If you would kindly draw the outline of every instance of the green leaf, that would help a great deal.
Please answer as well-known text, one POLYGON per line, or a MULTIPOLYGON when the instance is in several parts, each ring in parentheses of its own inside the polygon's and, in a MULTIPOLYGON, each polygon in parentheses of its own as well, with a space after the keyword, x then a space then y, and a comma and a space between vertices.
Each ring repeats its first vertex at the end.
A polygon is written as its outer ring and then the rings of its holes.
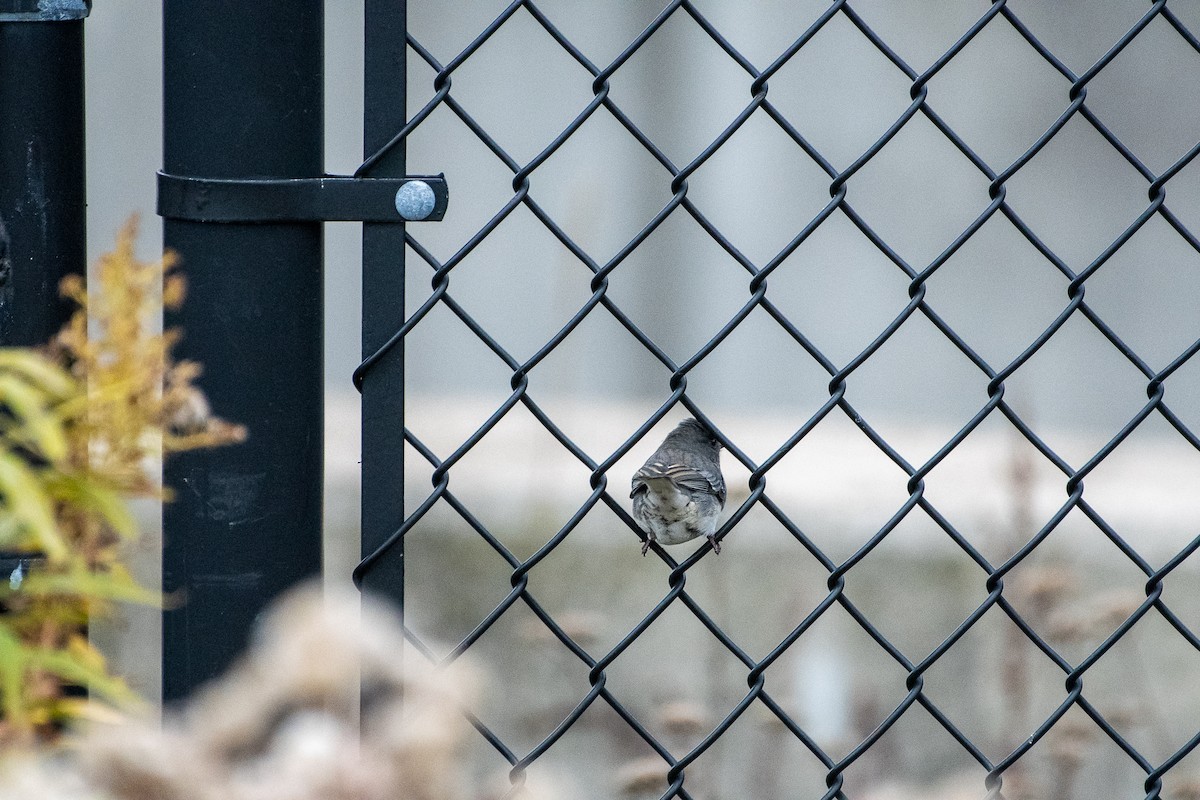
POLYGON ((23 522, 0 507, 0 548, 11 550, 18 550, 29 543, 20 541, 25 529, 23 522))
POLYGON ((117 491, 104 485, 94 476, 83 477, 59 473, 47 479, 48 488, 55 498, 65 501, 75 507, 99 516, 110 528, 123 538, 128 539, 136 538, 138 525, 123 499, 117 491))
POLYGON ((25 726, 26 714, 23 702, 23 690, 25 663, 23 646, 10 629, 4 625, 0 625, 0 695, 0 705, 3 709, 5 717, 19 727, 25 726))
POLYGON ((26 659, 30 667, 46 670, 68 683, 86 687, 90 691, 118 705, 127 706, 137 703, 139 698, 122 679, 108 675, 104 667, 103 659, 92 658, 88 653, 39 648, 27 650, 26 659))
POLYGON ((15 373, 49 393, 57 399, 62 399, 79 391, 77 382, 69 373, 44 356, 33 350, 22 348, 0 348, 0 371, 15 373))
POLYGON ((33 544, 52 560, 61 560, 67 556, 67 546, 59 534, 51 506, 51 499, 42 483, 26 461, 10 452, 0 451, 0 508, 6 507, 11 514, 27 526, 27 532, 33 539, 33 544))
POLYGON ((27 442, 41 455, 53 462, 58 462, 66 457, 68 449, 67 436, 60 419, 48 407, 51 399, 36 387, 11 374, 0 373, 0 404, 16 417, 16 425, 7 432, 22 442, 27 442))
POLYGON ((114 565, 108 572, 90 572, 84 569, 73 570, 69 573, 44 573, 35 569, 25 578, 20 590, 23 595, 40 597, 56 595, 81 596, 96 600, 133 603, 155 607, 161 607, 164 601, 160 592, 141 586, 122 567, 114 565))

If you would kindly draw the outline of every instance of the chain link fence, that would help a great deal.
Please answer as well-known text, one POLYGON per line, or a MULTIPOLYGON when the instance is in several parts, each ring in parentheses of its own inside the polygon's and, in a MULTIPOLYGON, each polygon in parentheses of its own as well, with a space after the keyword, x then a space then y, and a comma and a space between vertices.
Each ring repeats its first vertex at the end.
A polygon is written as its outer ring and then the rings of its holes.
POLYGON ((1168 2, 1057 12, 1035 4, 927 4, 910 13, 843 1, 815 9, 677 1, 660 8, 532 2, 423 10, 409 3, 409 123, 398 133, 414 172, 447 171, 453 197, 444 223, 407 229, 407 318, 390 343, 360 368, 360 382, 394 351, 407 359, 405 522, 355 570, 358 580, 403 557, 409 642, 439 665, 474 656, 499 677, 489 701, 464 716, 478 732, 480 771, 506 765, 510 797, 555 768, 590 797, 1195 797, 1200 788, 1190 756, 1200 739, 1190 688, 1200 664, 1190 559, 1196 549, 1197 437, 1192 428, 1199 240, 1188 228, 1196 206, 1189 165, 1200 150, 1187 94, 1162 102, 1200 68, 1200 39, 1168 2), (685 413, 719 433, 731 496, 717 533, 725 546, 657 547, 642 561, 626 495, 630 474, 685 413))

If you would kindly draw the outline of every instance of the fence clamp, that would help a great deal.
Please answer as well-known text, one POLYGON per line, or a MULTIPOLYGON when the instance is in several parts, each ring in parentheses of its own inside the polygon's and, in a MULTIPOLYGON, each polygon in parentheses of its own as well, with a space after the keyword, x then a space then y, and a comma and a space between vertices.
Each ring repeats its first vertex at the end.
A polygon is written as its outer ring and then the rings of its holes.
POLYGON ((165 218, 198 222, 243 223, 350 221, 393 223, 442 220, 448 204, 448 188, 443 175, 390 178, 327 176, 312 178, 278 179, 274 178, 220 179, 174 175, 158 172, 157 214, 165 218))
POLYGON ((0 0, 0 23, 13 22, 65 22, 81 20, 87 17, 91 8, 91 0, 0 0))

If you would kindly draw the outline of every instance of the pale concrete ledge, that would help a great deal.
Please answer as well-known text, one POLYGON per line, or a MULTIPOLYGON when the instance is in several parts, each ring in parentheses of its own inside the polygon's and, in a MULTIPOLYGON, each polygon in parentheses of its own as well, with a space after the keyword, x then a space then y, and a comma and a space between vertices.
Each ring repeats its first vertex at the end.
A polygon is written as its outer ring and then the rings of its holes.
MULTIPOLYGON (((881 528, 908 498, 907 476, 837 410, 767 474, 767 492, 806 532, 811 529, 829 537, 863 540, 881 528)), ((925 480, 927 499, 968 539, 1031 537, 1067 501, 1066 476, 1025 442, 997 413, 935 467, 925 480)), ((1180 436, 1148 421, 1146 434, 1137 431, 1086 477, 1084 497, 1113 528, 1148 558, 1167 558, 1200 533, 1200 455, 1180 436)), ((525 409, 518 406, 468 455, 450 470, 450 487, 465 501, 487 511, 487 520, 498 526, 524 527, 532 510, 574 511, 589 496, 588 470, 556 442, 525 409)), ((409 397, 410 427, 443 459, 496 409, 497 404, 458 398, 409 397)), ((354 524, 343 513, 342 495, 356 485, 358 441, 357 398, 338 397, 329 402, 327 520, 338 528, 354 524)), ((551 417, 596 460, 606 458, 649 412, 615 404, 558 408, 551 417)), ((805 419, 765 414, 742 417, 726 414, 715 420, 751 458, 766 459, 805 419)), ((956 434, 956 429, 906 426, 894 421, 871 420, 888 442, 915 467, 925 462, 956 434)), ((680 408, 609 470, 609 492, 627 508, 628 479, 683 412, 680 408)), ((1050 445, 1078 468, 1107 442, 1107 436, 1039 430, 1050 445)), ((407 452, 405 489, 407 505, 412 509, 432 491, 429 463, 411 449, 407 452)), ((721 456, 729 488, 728 515, 748 494, 749 473, 727 452, 721 456)), ((900 541, 917 546, 929 537, 946 538, 924 512, 916 508, 900 541)), ((1097 529, 1076 510, 1063 522, 1063 529, 1097 529)), ((738 538, 753 547, 753 535, 738 538)))

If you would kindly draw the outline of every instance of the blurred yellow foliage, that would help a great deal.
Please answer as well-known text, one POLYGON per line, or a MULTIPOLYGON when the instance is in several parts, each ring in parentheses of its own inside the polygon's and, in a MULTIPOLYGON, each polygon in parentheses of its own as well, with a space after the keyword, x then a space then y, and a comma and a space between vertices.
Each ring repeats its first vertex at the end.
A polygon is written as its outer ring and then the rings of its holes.
POLYGON ((36 558, 28 575, 14 574, 0 589, 0 747, 55 741, 62 725, 79 716, 105 712, 100 700, 120 707, 136 700, 122 680, 108 674, 102 655, 87 641, 87 621, 111 612, 113 602, 161 603, 159 593, 138 585, 123 562, 120 544, 138 534, 126 504, 134 497, 161 497, 155 470, 161 453, 240 442, 246 431, 212 416, 202 392, 193 384, 200 366, 170 358, 178 332, 155 333, 153 324, 163 307, 176 308, 184 299, 185 285, 170 254, 155 262, 140 262, 135 255, 136 220, 131 220, 120 232, 115 250, 100 259, 90 293, 77 275, 63 281, 62 292, 79 306, 71 320, 45 351, 0 347, 0 550, 36 558), (87 687, 92 700, 79 698, 71 686, 87 687))

